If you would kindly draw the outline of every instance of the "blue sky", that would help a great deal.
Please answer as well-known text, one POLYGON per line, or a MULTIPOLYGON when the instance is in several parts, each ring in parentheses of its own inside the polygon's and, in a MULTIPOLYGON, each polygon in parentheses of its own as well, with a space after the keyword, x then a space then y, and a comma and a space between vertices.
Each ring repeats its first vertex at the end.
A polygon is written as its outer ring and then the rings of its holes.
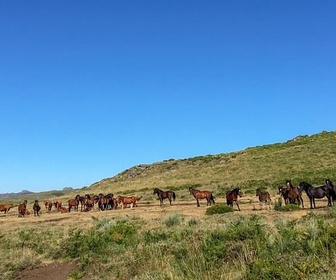
POLYGON ((106 177, 111 177, 134 165, 157 162, 167 159, 181 159, 202 155, 232 152, 255 146, 286 141, 298 135, 335 130, 336 109, 336 1, 283 1, 267 0, 245 1, 120 1, 14 1, 0 1, 0 132, 0 193, 25 190, 38 191, 87 186, 106 177))

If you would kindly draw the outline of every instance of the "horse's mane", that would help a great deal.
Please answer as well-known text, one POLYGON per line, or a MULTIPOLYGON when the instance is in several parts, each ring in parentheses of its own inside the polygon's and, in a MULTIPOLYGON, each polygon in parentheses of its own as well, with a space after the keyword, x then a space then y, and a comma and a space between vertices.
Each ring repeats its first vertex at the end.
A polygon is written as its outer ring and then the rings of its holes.
POLYGON ((310 187, 314 187, 312 185, 304 181, 302 181, 302 183, 301 181, 299 185, 302 186, 302 185, 305 186, 310 187))

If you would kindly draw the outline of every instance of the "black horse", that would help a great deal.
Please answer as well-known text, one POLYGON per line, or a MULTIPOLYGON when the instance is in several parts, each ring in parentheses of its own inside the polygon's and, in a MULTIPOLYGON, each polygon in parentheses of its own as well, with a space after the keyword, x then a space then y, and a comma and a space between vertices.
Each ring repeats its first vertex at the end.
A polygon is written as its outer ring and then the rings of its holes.
POLYGON ((155 188, 153 194, 157 194, 160 201, 160 206, 164 205, 163 204, 163 200, 166 199, 168 199, 170 204, 170 206, 173 199, 175 202, 176 196, 176 195, 174 191, 163 191, 158 188, 155 188))
POLYGON ((336 189, 331 180, 329 179, 325 179, 325 184, 328 188, 329 189, 332 201, 332 202, 336 200, 336 189))
POLYGON ((326 206, 332 206, 331 190, 325 185, 317 187, 314 187, 308 183, 304 182, 301 182, 299 185, 301 189, 305 191, 310 201, 310 207, 311 209, 316 208, 315 201, 316 198, 319 199, 326 197, 327 197, 328 201, 328 205, 326 206))
POLYGON ((242 195, 241 189, 239 187, 227 192, 226 195, 227 205, 231 206, 233 209, 233 203, 235 202, 239 211, 240 211, 240 208, 238 202, 238 196, 241 197, 242 195))

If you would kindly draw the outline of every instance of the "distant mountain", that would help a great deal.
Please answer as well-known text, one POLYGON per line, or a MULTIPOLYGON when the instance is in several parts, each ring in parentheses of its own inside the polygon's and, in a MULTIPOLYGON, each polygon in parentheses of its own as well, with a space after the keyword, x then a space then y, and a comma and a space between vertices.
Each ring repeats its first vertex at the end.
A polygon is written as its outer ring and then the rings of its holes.
POLYGON ((0 194, 0 198, 4 198, 13 197, 24 195, 31 194, 35 193, 27 190, 22 190, 21 192, 15 193, 11 192, 13 193, 8 193, 0 194))

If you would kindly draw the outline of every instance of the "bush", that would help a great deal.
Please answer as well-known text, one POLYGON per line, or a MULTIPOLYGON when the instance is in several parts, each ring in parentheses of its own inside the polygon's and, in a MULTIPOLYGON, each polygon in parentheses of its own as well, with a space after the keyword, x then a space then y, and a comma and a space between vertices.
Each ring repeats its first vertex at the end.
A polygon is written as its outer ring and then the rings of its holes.
POLYGON ((300 206, 297 204, 292 204, 282 205, 276 204, 274 208, 274 210, 279 211, 285 212, 292 211, 296 211, 300 210, 300 206))
POLYGON ((174 215, 169 216, 164 222, 167 227, 170 227, 179 225, 181 223, 182 217, 180 214, 172 214, 174 215))
POLYGON ((222 214, 226 213, 230 213, 234 211, 233 208, 227 205, 223 204, 218 204, 213 206, 212 206, 208 208, 207 207, 206 214, 207 215, 222 214))

